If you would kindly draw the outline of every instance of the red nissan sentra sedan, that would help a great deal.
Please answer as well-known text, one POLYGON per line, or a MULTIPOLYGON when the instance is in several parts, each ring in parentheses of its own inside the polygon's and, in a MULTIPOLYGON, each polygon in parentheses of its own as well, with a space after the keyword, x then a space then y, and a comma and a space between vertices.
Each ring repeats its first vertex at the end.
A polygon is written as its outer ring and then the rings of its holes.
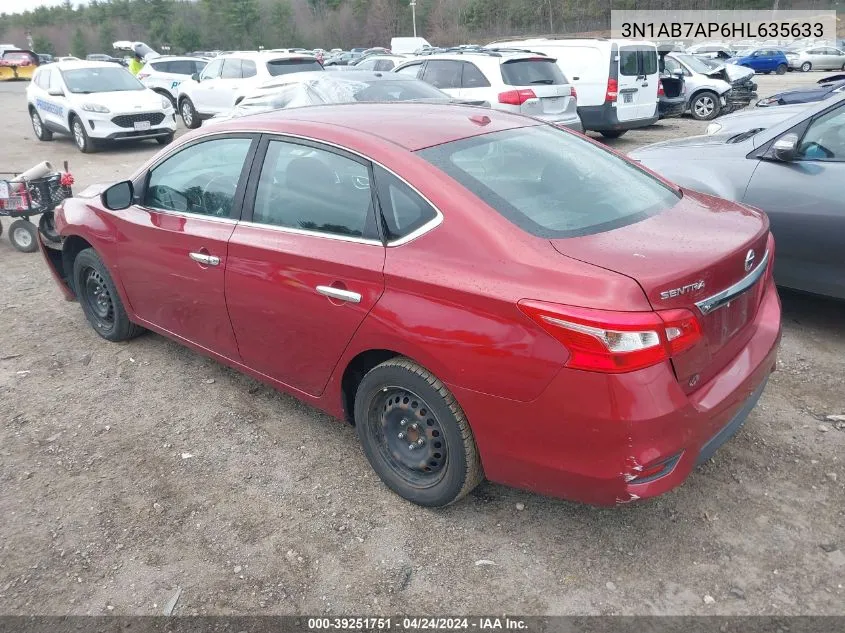
POLYGON ((774 364, 780 333, 780 304, 771 275, 774 247, 766 216, 755 209, 678 188, 581 136, 534 120, 493 110, 451 105, 392 103, 302 108, 247 117, 184 137, 144 165, 128 182, 88 189, 56 211, 62 249, 41 248, 66 296, 78 299, 94 330, 109 341, 129 340, 144 328, 166 335, 356 425, 367 458, 386 485, 407 500, 440 507, 461 498, 483 479, 593 504, 615 504, 655 496, 676 487, 740 427, 759 398, 774 364))

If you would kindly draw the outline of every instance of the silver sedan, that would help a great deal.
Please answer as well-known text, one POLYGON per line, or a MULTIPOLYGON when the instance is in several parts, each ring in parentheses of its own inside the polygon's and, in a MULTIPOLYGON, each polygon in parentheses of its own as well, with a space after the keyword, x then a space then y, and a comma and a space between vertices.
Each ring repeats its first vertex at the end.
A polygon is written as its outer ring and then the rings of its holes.
POLYGON ((837 48, 831 47, 816 47, 797 51, 788 51, 786 54, 788 62, 790 68, 807 72, 811 70, 841 70, 845 71, 845 52, 837 48))

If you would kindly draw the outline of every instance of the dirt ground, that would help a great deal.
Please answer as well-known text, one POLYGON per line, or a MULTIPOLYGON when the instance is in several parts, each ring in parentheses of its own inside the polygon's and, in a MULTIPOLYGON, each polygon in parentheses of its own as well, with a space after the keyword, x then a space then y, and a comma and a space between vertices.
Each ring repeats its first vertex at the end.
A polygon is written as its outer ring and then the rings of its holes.
MULTIPOLYGON (((175 614, 559 614, 845 614, 845 425, 825 420, 828 415, 845 414, 845 304, 783 292, 784 336, 778 369, 744 429, 678 490, 656 500, 610 509, 596 509, 485 483, 454 507, 437 511, 418 508, 391 494, 371 472, 351 428, 159 336, 150 333, 128 344, 108 344, 91 330, 77 304, 63 302, 39 255, 14 251, 3 233, 0 251, 0 614, 161 614, 179 589, 175 614)), ((0 84, 0 170, 26 168, 40 160, 69 161, 79 187, 125 176, 159 148, 152 142, 83 157, 66 137, 44 144, 34 139, 26 114, 23 84, 0 84)), ((684 118, 628 134, 613 145, 625 150, 653 141, 702 131, 706 125, 684 118)), ((761 96, 820 77, 813 73, 760 78, 761 96)))

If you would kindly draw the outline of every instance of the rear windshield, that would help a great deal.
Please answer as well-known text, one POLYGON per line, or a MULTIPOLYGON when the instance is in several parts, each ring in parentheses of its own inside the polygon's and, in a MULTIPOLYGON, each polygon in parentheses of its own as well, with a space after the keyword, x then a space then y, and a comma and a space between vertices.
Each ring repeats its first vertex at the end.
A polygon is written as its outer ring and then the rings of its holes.
POLYGON ((539 58, 521 59, 504 62, 501 66, 502 77, 505 84, 515 86, 522 86, 548 84, 560 85, 566 83, 566 79, 553 58, 539 58))
POLYGON ((639 168, 609 152, 570 133, 548 126, 535 126, 486 134, 421 150, 418 154, 460 183, 517 226, 538 237, 563 238, 595 234, 637 222, 674 206, 680 200, 677 193, 639 168))
POLYGON ((271 76, 278 76, 292 73, 308 71, 319 71, 323 70, 323 66, 315 59, 280 59, 267 62, 266 66, 268 71, 271 76))

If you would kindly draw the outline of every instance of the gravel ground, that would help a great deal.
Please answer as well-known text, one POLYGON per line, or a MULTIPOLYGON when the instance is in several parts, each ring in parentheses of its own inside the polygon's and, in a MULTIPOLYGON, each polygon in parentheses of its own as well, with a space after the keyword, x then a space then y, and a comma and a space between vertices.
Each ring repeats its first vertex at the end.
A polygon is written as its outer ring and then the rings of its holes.
MULTIPOLYGON (((485 483, 456 506, 437 511, 420 509, 391 494, 370 470, 351 428, 155 334, 148 334, 128 344, 108 344, 93 334, 77 304, 63 302, 39 255, 14 252, 4 234, 0 249, 0 614, 158 614, 181 589, 173 614, 417 613, 622 614, 845 614, 845 425, 825 418, 845 411, 845 304, 784 292, 784 337, 778 369, 744 429, 679 489, 657 500, 611 509, 596 509, 485 483)), ((46 144, 35 141, 25 113, 24 84, 1 84, 0 169, 22 169, 42 160, 70 160, 78 187, 123 176, 158 149, 154 142, 82 156, 66 138, 46 144)), ((703 130, 704 124, 683 118, 631 133, 612 144, 621 149, 703 130)), ((822 76, 813 73, 759 78, 761 96, 822 76)))

